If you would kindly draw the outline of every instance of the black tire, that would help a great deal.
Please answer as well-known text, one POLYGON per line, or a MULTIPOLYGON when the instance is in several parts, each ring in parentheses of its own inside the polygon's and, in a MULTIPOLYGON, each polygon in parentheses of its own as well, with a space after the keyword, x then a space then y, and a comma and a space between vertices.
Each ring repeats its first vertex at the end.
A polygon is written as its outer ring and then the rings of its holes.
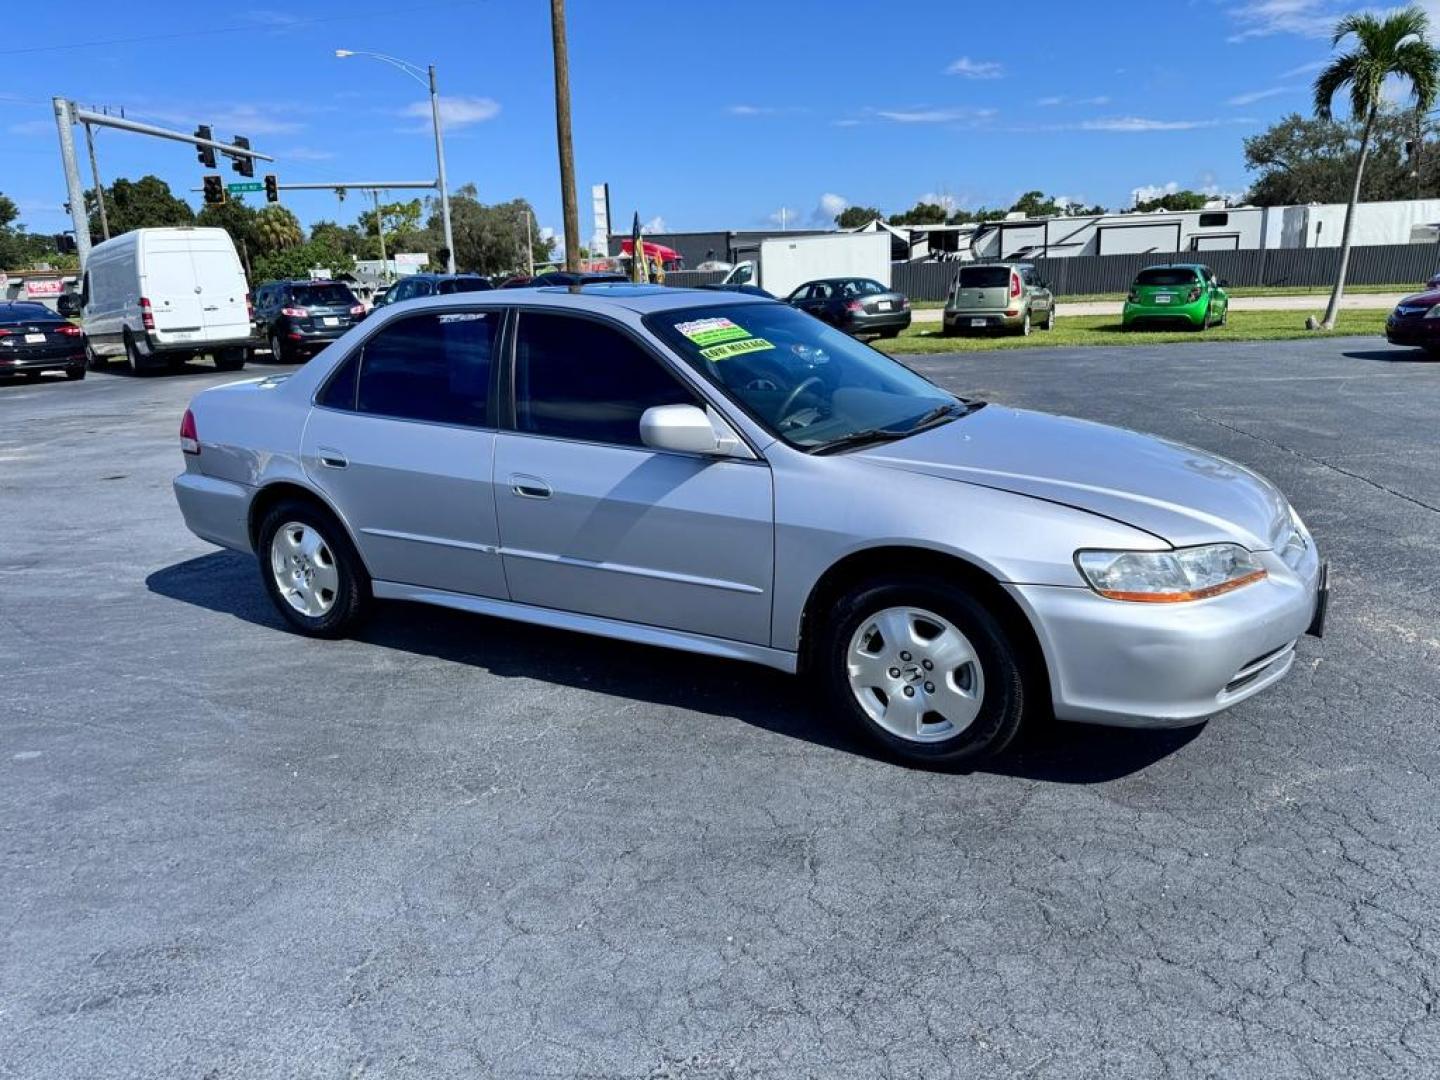
POLYGON ((85 349, 87 365, 90 370, 97 371, 104 369, 108 366, 108 359, 98 354, 93 348, 88 339, 85 344, 85 349))
POLYGON ((75 381, 82 380, 86 377, 87 370, 84 365, 78 365, 73 367, 65 369, 65 375, 68 380, 75 381))
POLYGON ((244 368, 246 361, 246 350, 242 348, 221 349, 212 355, 216 369, 222 371, 237 371, 244 368))
POLYGON ((269 343, 272 360, 273 363, 285 363, 290 362, 293 358, 286 352, 284 344, 276 335, 272 333, 269 338, 269 343))
POLYGON ((1226 327, 1228 320, 1228 301, 1222 309, 1218 325, 1221 327, 1226 327))
POLYGON ((123 335, 123 341, 126 360, 131 375, 146 375, 154 369, 142 357, 131 333, 127 329, 123 335))
POLYGON ((1030 335, 1032 327, 1030 310, 1026 309, 1022 322, 1016 331, 1019 336, 1026 337, 1030 335))
POLYGON ((1047 312, 1046 320, 1043 325, 1043 329, 1047 331, 1053 331, 1055 323, 1055 310, 1053 302, 1047 312))
POLYGON ((1199 332, 1203 333, 1209 329, 1212 324, 1212 305, 1207 305, 1202 321, 1198 328, 1199 332))
POLYGON ((1022 728, 1027 712, 1027 687, 1036 685, 1026 656, 1004 625, 975 595, 951 582, 935 578, 910 576, 883 583, 873 581, 855 586, 836 600, 825 622, 818 629, 815 648, 810 655, 813 677, 819 680, 830 715, 844 718, 889 757, 911 764, 949 768, 970 765, 997 756, 1010 745, 1022 728), (886 608, 916 606, 950 621, 970 641, 984 678, 980 709, 971 724, 949 738, 923 742, 900 738, 885 729, 865 712, 850 685, 847 658, 851 640, 864 622, 886 608))
POLYGON ((371 603, 370 581, 364 566, 343 527, 329 511, 315 502, 299 499, 285 499, 275 505, 265 516, 258 531, 256 555, 262 582, 273 604, 291 626, 308 637, 342 638, 362 620, 371 603), (299 611, 282 595, 272 568, 272 546, 276 533, 290 524, 298 524, 314 530, 322 539, 338 578, 333 603, 323 614, 312 616, 299 611))
POLYGON ((901 331, 897 329, 889 329, 881 332, 878 336, 884 339, 893 339, 898 337, 901 331))

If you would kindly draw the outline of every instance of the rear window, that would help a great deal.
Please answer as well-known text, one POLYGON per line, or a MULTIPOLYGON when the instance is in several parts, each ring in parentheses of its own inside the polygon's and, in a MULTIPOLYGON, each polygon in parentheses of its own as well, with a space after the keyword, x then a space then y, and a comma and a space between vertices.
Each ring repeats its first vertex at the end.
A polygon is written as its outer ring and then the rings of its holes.
POLYGON ((326 284, 292 286, 292 293, 296 302, 311 305, 354 305, 359 303, 346 285, 335 283, 326 284))
POLYGON ((464 278, 444 279, 439 281, 437 290, 439 294, 448 294, 491 290, 492 286, 487 280, 477 277, 464 278))
POLYGON ((0 304, 0 322, 13 321, 52 320, 58 318, 53 311, 43 305, 35 303, 11 303, 9 304, 0 304))
POLYGON ((842 283, 841 291, 843 295, 849 296, 858 295, 873 295, 882 294, 889 291, 878 282, 868 279, 854 279, 842 283))
POLYGON ((1197 279, 1196 271, 1190 268, 1152 268, 1141 271, 1137 276, 1136 284, 1142 286, 1176 286, 1189 285, 1195 283, 1197 279))
POLYGON ((959 282, 961 288, 983 288, 1008 287, 1011 273, 1010 268, 1002 265, 974 266, 960 269, 959 282))

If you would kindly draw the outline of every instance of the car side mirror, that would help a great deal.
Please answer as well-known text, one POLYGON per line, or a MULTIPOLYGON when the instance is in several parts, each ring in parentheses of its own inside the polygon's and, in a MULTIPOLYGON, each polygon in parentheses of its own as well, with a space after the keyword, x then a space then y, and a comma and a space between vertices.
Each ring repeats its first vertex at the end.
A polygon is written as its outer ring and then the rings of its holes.
POLYGON ((736 449, 738 442, 728 431, 722 435, 705 411, 693 405, 677 404, 649 407, 642 415, 639 423, 642 442, 651 449, 674 452, 710 455, 728 455, 736 449))
POLYGON ((81 306, 80 299, 75 293, 66 293, 59 296, 56 301, 57 313, 66 318, 72 318, 81 314, 81 306))

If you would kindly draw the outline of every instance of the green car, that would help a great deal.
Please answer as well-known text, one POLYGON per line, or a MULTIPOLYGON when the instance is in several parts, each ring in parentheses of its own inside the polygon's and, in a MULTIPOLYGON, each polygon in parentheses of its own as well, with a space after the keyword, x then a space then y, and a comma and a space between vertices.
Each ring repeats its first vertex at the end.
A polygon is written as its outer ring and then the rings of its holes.
POLYGON ((1123 309, 1122 322, 1127 329, 1143 322, 1182 321, 1201 331, 1213 325, 1224 325, 1228 312, 1228 296, 1225 290, 1226 282, 1217 278, 1209 267, 1201 264, 1174 264, 1147 268, 1138 274, 1129 292, 1123 309))

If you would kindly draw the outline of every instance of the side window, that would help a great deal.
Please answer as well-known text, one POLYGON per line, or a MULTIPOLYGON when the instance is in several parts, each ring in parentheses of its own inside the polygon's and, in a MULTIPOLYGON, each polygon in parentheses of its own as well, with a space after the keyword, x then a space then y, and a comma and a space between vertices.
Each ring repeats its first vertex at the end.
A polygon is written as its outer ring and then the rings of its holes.
POLYGON ((331 376, 315 400, 318 405, 334 409, 354 411, 356 403, 356 394, 357 374, 359 367, 359 350, 354 350, 331 376))
POLYGON ((434 286, 432 282, 428 281, 419 281, 413 283, 413 287, 412 296, 421 297, 432 295, 434 291, 434 286))
POLYGON ((407 295, 410 283, 405 281, 400 281, 391 286, 387 296, 387 302, 393 303, 405 299, 407 295))
POLYGON ((658 405, 695 403, 695 398, 668 370, 621 331, 592 320, 527 311, 519 317, 515 354, 515 409, 517 430, 541 435, 626 446, 641 446, 639 419, 647 408, 658 405))
POLYGON ((493 347, 500 315, 497 311, 429 314, 407 318, 388 325, 366 341, 361 359, 356 405, 357 411, 404 419, 485 427, 493 347))

